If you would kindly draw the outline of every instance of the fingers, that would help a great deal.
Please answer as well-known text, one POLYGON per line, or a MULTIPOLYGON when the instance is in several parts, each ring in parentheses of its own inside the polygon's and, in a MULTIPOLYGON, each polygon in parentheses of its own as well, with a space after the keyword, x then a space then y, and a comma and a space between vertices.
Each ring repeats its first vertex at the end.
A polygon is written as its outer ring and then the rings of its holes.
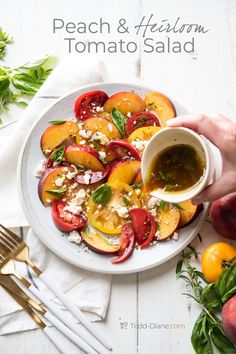
POLYGON ((195 198, 192 200, 193 204, 200 204, 204 202, 210 202, 220 198, 234 191, 235 189, 235 181, 234 184, 230 175, 224 175, 218 179, 214 184, 210 185, 202 192, 195 198))

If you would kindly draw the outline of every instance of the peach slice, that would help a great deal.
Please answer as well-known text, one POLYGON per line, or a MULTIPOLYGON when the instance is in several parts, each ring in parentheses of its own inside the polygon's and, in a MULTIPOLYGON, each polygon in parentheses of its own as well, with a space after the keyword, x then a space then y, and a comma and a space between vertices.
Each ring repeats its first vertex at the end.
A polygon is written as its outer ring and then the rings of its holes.
POLYGON ((57 179, 64 178, 64 180, 62 184, 63 186, 67 186, 72 183, 72 180, 66 178, 66 174, 70 171, 71 173, 74 169, 70 167, 64 166, 58 166, 60 167, 55 167, 47 170, 41 178, 40 178, 38 186, 38 193, 40 198, 42 202, 45 206, 49 205, 52 201, 56 199, 60 199, 63 195, 63 192, 62 194, 54 195, 47 192, 49 190, 54 190, 56 191, 61 189, 62 187, 57 186, 55 183, 57 179))
POLYGON ((125 161, 120 161, 116 163, 116 164, 112 166, 108 179, 108 182, 111 183, 115 181, 118 181, 123 182, 129 185, 132 184, 137 173, 137 172, 140 168, 141 162, 137 160, 123 160, 125 161))
POLYGON ((81 231, 81 235, 84 242, 89 248, 98 253, 107 254, 112 254, 118 251, 120 247, 119 244, 115 244, 109 243, 109 242, 106 238, 101 236, 98 232, 93 231, 90 227, 86 227, 85 231, 83 230, 81 231))
POLYGON ((179 210, 180 214, 180 218, 178 226, 178 228, 180 228, 187 225, 191 222, 195 215, 197 211, 198 207, 197 205, 193 205, 191 201, 192 200, 179 203, 180 208, 179 210))
POLYGON ((162 125, 162 126, 166 126, 166 121, 169 119, 176 117, 176 111, 174 106, 170 99, 163 94, 159 92, 151 91, 153 92, 149 92, 145 98, 145 103, 148 108, 154 110, 159 118, 160 118, 162 125))
POLYGON ((70 138, 75 136, 79 129, 78 124, 72 121, 68 120, 64 124, 56 125, 52 125, 47 128, 44 132, 41 138, 40 144, 43 152, 47 157, 53 149, 57 147, 63 142, 70 138))
POLYGON ((179 209, 176 208, 171 205, 169 205, 163 210, 159 210, 157 216, 157 221, 159 234, 157 239, 158 241, 167 239, 173 235, 178 226, 180 218, 180 214, 179 209))
POLYGON ((142 127, 137 129, 132 132, 128 138, 128 140, 131 144, 132 142, 133 141, 147 141, 151 139, 153 135, 157 133, 161 128, 156 126, 148 126, 146 127, 142 127))
POLYGON ((94 171, 103 171, 104 167, 102 163, 101 163, 99 159, 99 155, 96 150, 88 146, 82 145, 72 145, 67 147, 66 148, 64 156, 65 160, 65 161, 76 166, 82 165, 85 169, 88 169, 94 171))
MULTIPOLYGON (((84 121, 82 127, 83 130, 92 132, 92 134, 96 133, 97 132, 104 134, 109 140, 113 139, 117 139, 121 137, 119 132, 115 125, 109 120, 105 118, 101 117, 91 117, 84 121)), ((78 145, 82 139, 83 141, 84 139, 78 132, 76 136, 76 141, 78 145)))
POLYGON ((109 112, 111 112, 113 108, 114 108, 121 112, 121 113, 125 115, 129 112, 132 114, 145 110, 145 103, 143 99, 139 96, 136 94, 132 92, 120 92, 113 95, 105 102, 104 107, 104 111, 109 112))

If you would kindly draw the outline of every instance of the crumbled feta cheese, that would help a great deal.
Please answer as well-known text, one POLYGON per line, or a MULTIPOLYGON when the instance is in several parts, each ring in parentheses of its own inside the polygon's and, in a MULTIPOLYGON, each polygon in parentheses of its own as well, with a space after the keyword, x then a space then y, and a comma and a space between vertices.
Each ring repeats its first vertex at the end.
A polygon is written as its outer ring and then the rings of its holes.
POLYGON ((50 203, 52 201, 50 199, 46 199, 46 203, 50 203))
POLYGON ((127 115, 127 117, 131 117, 131 112, 128 112, 127 115))
POLYGON ((109 140, 106 135, 101 132, 96 132, 92 135, 91 140, 100 140, 100 144, 102 145, 106 145, 109 141, 109 140))
POLYGON ((145 140, 143 141, 133 141, 131 142, 134 147, 140 152, 143 152, 148 142, 149 141, 145 141, 145 140))
POLYGON ((148 201, 147 205, 149 209, 153 209, 154 207, 159 206, 160 203, 160 199, 153 196, 148 200, 148 201))
POLYGON ((175 239, 173 240, 178 241, 179 237, 179 234, 176 232, 174 232, 174 236, 173 234, 172 239, 175 239))
POLYGON ((71 184, 69 187, 68 191, 71 192, 75 189, 76 189, 76 188, 78 185, 78 183, 74 182, 76 183, 71 184))
POLYGON ((129 212, 128 208, 127 208, 123 206, 120 206, 116 208, 116 211, 120 217, 125 218, 127 218, 129 216, 128 212, 129 212))
POLYGON ((41 160, 37 166, 35 170, 35 176, 37 177, 41 177, 45 171, 45 160, 41 160))
POLYGON ((72 171, 68 171, 67 176, 66 174, 66 178, 70 179, 70 180, 74 178, 78 173, 76 166, 72 165, 70 166, 75 170, 71 172, 72 171))
POLYGON ((149 213, 153 216, 155 217, 157 215, 157 211, 154 207, 153 209, 149 210, 149 213))
POLYGON ((102 159, 105 159, 106 157, 106 152, 101 151, 97 152, 99 153, 99 157, 102 159))
POLYGON ((76 205, 82 205, 84 202, 86 197, 86 193, 85 189, 80 189, 75 196, 71 201, 71 203, 74 203, 76 205))
POLYGON ((43 150, 46 155, 50 154, 52 150, 50 149, 47 149, 43 150))
POLYGON ((69 241, 74 243, 79 244, 81 243, 82 239, 79 233, 80 232, 75 231, 71 231, 68 237, 68 239, 69 241))
POLYGON ((79 129, 79 134, 82 138, 89 139, 92 135, 92 131, 83 129, 81 129, 80 131, 79 129))
POLYGON ((70 212, 75 215, 79 215, 82 211, 82 207, 79 205, 73 204, 75 203, 70 202, 69 204, 64 207, 64 210, 70 212))
POLYGON ((104 111, 103 107, 99 106, 98 106, 94 109, 96 109, 96 112, 103 112, 104 111))
POLYGON ((108 126, 109 131, 112 132, 113 131, 113 127, 111 123, 109 123, 108 126))
POLYGON ((85 140, 81 140, 80 143, 80 145, 85 145, 86 143, 86 141, 85 140))
POLYGON ((57 187, 62 187, 65 180, 65 175, 61 175, 63 176, 57 178, 54 183, 57 187))
POLYGON ((89 172, 88 174, 89 171, 86 171, 84 175, 84 182, 85 184, 89 184, 91 176, 89 172))
POLYGON ((160 238, 160 232, 161 231, 157 230, 154 236, 158 239, 160 238))
POLYGON ((139 189, 135 189, 135 193, 137 194, 138 197, 141 193, 141 190, 139 189))

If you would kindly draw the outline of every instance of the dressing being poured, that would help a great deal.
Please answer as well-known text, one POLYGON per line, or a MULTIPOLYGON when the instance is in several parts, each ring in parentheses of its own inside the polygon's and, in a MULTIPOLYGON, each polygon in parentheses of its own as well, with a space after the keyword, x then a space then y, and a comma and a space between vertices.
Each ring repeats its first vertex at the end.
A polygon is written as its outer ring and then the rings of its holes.
POLYGON ((204 163, 194 148, 188 145, 183 144, 179 144, 167 148, 157 155, 150 167, 148 182, 146 187, 150 191, 158 189, 162 189, 166 191, 177 192, 185 190, 195 185, 200 179, 203 175, 205 166, 204 163))

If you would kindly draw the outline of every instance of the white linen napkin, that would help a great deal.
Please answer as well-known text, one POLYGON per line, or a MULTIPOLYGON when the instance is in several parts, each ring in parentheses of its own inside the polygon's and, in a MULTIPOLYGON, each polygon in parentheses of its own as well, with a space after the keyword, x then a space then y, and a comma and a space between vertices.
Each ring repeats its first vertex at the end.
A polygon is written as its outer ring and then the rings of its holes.
MULTIPOLYGON (((21 146, 32 124, 46 108, 53 104, 57 98, 66 94, 82 85, 102 81, 106 73, 104 65, 100 62, 87 57, 74 57, 69 56, 58 58, 59 63, 30 104, 20 117, 19 121, 15 124, 0 130, 0 197, 1 201, 0 206, 0 220, 3 225, 10 227, 28 226, 28 224, 20 205, 17 194, 16 183, 16 168, 18 156, 21 146)), ((91 320, 98 320, 105 317, 110 295, 111 277, 86 271, 73 266, 67 263, 52 253, 40 242, 31 229, 29 229, 26 239, 31 251, 31 256, 38 266, 46 272, 69 297, 72 301, 88 314, 91 320)), ((20 331, 36 328, 35 324, 27 314, 23 311, 19 311, 20 307, 14 302, 4 290, 0 286, 0 335, 20 331)), ((27 274, 28 270, 24 264, 19 264, 19 269, 21 273, 27 274)), ((40 289, 45 289, 52 299, 53 296, 40 281, 40 289)))

